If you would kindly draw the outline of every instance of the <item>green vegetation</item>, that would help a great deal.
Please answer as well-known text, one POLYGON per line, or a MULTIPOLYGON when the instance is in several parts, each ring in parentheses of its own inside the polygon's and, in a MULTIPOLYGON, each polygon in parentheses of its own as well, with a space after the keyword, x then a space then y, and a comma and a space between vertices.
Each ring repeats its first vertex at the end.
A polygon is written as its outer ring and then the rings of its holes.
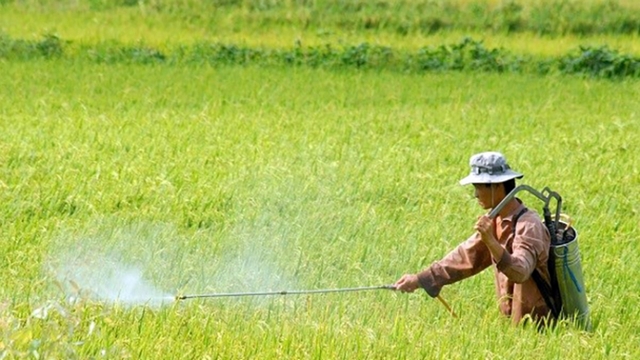
POLYGON ((304 1, 250 0, 216 0, 204 2, 195 0, 177 1, 98 0, 79 3, 73 2, 38 2, 5 0, 5 6, 10 4, 19 9, 44 9, 62 12, 111 11, 119 9, 133 8, 145 15, 162 14, 172 20, 188 21, 190 26, 207 28, 212 30, 220 27, 220 23, 240 28, 246 25, 266 29, 290 26, 318 29, 335 29, 339 31, 385 31, 403 35, 428 34, 451 30, 503 32, 507 33, 528 32, 544 35, 640 34, 640 6, 632 1, 623 2, 607 0, 591 1, 550 0, 542 1, 483 1, 479 0, 449 1, 419 0, 380 0, 376 1, 356 0, 343 1, 333 0, 304 1))
MULTIPOLYGON (((415 53, 399 52, 387 47, 373 46, 366 43, 338 48, 330 46, 304 48, 300 46, 292 49, 270 49, 252 48, 221 44, 199 44, 189 47, 184 46, 167 53, 142 44, 135 46, 126 46, 115 44, 104 44, 93 47, 81 47, 66 57, 73 60, 112 64, 123 63, 145 64, 224 65, 241 65, 252 64, 272 66, 303 66, 333 68, 348 68, 390 70, 413 73, 429 71, 476 71, 499 72, 528 72, 538 74, 557 72, 565 74, 580 74, 594 77, 613 78, 640 77, 640 58, 618 52, 607 47, 595 48, 583 47, 576 54, 572 53, 556 59, 541 59, 516 57, 501 49, 488 49, 480 42, 466 37, 458 44, 442 45, 437 48, 424 47, 415 53)), ((5 36, 0 39, 0 58, 28 60, 36 58, 60 58, 66 54, 64 42, 52 34, 39 41, 14 40, 5 36)))
MULTIPOLYGON (((517 358, 534 351, 550 358, 636 357, 638 271, 635 241, 638 208, 631 195, 638 191, 638 166, 633 150, 638 141, 637 82, 606 82, 563 77, 534 78, 516 74, 411 74, 291 68, 113 65, 33 60, 3 63, 1 99, 3 212, 2 347, 5 354, 39 354, 44 357, 181 357, 261 358, 419 357, 474 358, 490 354, 517 358), (73 300, 83 292, 68 285, 56 270, 71 262, 78 287, 96 291, 81 274, 113 271, 111 260, 139 270, 162 294, 339 287, 390 283, 403 273, 425 267, 466 236, 478 211, 469 189, 458 186, 470 154, 485 149, 502 149, 533 187, 551 186, 565 197, 566 212, 574 217, 580 236, 583 264, 595 329, 590 335, 563 325, 550 334, 538 334, 532 329, 514 329, 498 316, 490 273, 446 289, 443 294, 461 316, 453 320, 442 306, 423 294, 403 295, 386 292, 186 302, 163 307, 119 306, 97 300, 73 300)), ((536 209, 536 199, 526 199, 536 209)))
POLYGON ((0 32, 14 39, 39 40, 43 35, 52 34, 72 43, 92 44, 114 41, 131 46, 140 43, 162 50, 197 43, 220 43, 252 48, 290 49, 297 44, 307 47, 357 45, 363 43, 395 49, 415 51, 426 46, 436 47, 459 42, 464 37, 482 40, 488 47, 506 48, 518 55, 562 56, 583 46, 598 48, 604 46, 640 57, 640 7, 635 0, 607 0, 576 1, 566 0, 513 1, 469 0, 429 1, 423 0, 335 1, 331 0, 305 1, 272 1, 256 0, 234 1, 164 0, 142 1, 54 1, 5 0, 0 12, 0 32))
MULTIPOLYGON (((338 22, 341 12, 349 22, 384 2, 334 10, 327 25, 336 36, 295 43, 277 36, 297 33, 293 10, 337 6, 338 2, 60 2, 0 1, 0 166, 0 255, 0 358, 333 359, 353 358, 444 359, 513 358, 583 359, 638 358, 638 274, 636 238, 640 173, 635 149, 640 141, 638 55, 631 47, 636 35, 600 35, 603 43, 567 36, 548 38, 519 29, 506 35, 460 36, 461 27, 439 30, 435 42, 422 42, 417 29, 398 35, 399 44, 367 41, 369 35, 384 37, 397 30, 390 26, 366 30, 338 22), (469 189, 458 185, 471 154, 490 149, 502 151, 531 187, 558 190, 577 229, 594 330, 588 334, 567 323, 541 333, 529 327, 514 327, 499 315, 490 271, 445 289, 442 294, 460 317, 453 319, 442 305, 422 293, 400 294, 389 291, 315 295, 173 301, 176 294, 313 289, 381 285, 428 266, 471 233, 474 219, 481 213, 469 189), (241 25, 213 37, 192 30, 205 23, 220 30, 233 20, 241 25), (527 36, 560 46, 551 53, 536 40, 516 51, 516 43, 527 36), (247 26, 255 16, 273 19, 247 26), (229 22, 207 22, 225 13, 229 22), (202 10, 209 7, 224 9, 212 15, 202 10), (502 38, 514 47, 498 45, 502 38), (339 42, 342 33, 351 41, 339 42)), ((523 196, 530 209, 541 208, 535 197, 523 196)), ((524 14, 547 2, 522 5, 524 14)), ((601 5, 566 2, 587 9, 601 5)), ((634 1, 614 5, 633 10, 634 1)), ((462 0, 449 6, 464 9, 462 0)))

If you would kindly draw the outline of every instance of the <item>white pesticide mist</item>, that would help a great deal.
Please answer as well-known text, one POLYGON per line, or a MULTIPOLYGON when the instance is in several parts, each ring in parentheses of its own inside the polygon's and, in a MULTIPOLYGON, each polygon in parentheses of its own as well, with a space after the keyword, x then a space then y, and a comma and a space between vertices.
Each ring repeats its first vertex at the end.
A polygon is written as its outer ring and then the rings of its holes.
POLYGON ((173 225, 147 223, 125 224, 113 219, 103 219, 92 223, 81 230, 63 232, 52 240, 46 268, 55 278, 59 288, 62 288, 68 301, 72 302, 85 299, 128 306, 149 306, 156 307, 174 303, 176 295, 189 295, 219 293, 294 290, 297 283, 277 265, 287 261, 286 248, 282 234, 276 229, 254 224, 239 225, 221 238, 205 232, 196 233, 190 237, 180 236, 173 225))
POLYGON ((162 245, 162 239, 173 235, 173 231, 165 226, 142 225, 114 226, 113 220, 93 224, 81 233, 66 233, 59 236, 53 241, 50 257, 47 263, 47 268, 55 277, 59 286, 63 289, 68 300, 75 301, 85 298, 128 306, 138 305, 157 306, 173 302, 174 296, 158 288, 154 281, 159 275, 157 266, 161 266, 160 258, 154 256, 162 245))
POLYGON ((173 301, 173 296, 157 289, 149 280, 145 279, 142 270, 132 265, 128 265, 119 260, 97 253, 86 253, 81 257, 69 256, 62 261, 56 272, 57 281, 66 288, 69 300, 73 301, 85 297, 108 302, 126 305, 141 305, 158 306, 173 301))
MULTIPOLYGON (((287 243, 286 236, 278 224, 268 220, 264 217, 238 223, 223 236, 201 234, 182 254, 179 268, 181 283, 179 290, 182 295, 208 294, 277 291, 294 289, 297 283, 291 274, 293 270, 288 266, 292 261, 290 256, 291 250, 287 243)), ((255 304, 260 304, 259 298, 252 298, 255 304)))
POLYGON ((245 292, 290 290, 296 287, 296 282, 277 265, 279 261, 275 256, 279 251, 285 257, 285 251, 275 246, 269 249, 264 245, 275 238, 262 235, 254 235, 250 232, 243 235, 236 234, 238 245, 234 251, 225 254, 216 261, 217 265, 213 270, 212 275, 206 283, 206 288, 216 292, 245 292))

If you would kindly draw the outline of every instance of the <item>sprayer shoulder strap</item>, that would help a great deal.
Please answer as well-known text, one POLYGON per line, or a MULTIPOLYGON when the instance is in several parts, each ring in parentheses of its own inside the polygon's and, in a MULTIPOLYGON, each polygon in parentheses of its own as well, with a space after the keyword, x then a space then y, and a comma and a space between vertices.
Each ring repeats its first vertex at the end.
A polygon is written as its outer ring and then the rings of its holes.
POLYGON ((513 235, 515 238, 517 222, 522 215, 528 211, 528 210, 525 206, 523 209, 514 216, 512 223, 512 229, 513 235))
MULTIPOLYGON (((559 310, 555 303, 554 298, 550 284, 544 279, 536 267, 531 275, 539 290, 544 299, 547 306, 554 316, 557 318, 559 314, 559 310)), ((526 207, 513 217, 512 226, 513 237, 515 238, 516 232, 517 221, 522 215, 528 211, 526 207)))

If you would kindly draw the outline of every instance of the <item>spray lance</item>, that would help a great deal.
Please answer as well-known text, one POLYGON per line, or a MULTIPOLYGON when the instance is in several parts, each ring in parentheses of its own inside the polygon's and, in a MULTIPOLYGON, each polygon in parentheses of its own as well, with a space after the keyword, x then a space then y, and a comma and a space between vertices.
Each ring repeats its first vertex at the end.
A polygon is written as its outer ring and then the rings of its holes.
POLYGON ((383 285, 381 286, 355 287, 349 288, 322 289, 306 290, 291 290, 275 291, 253 292, 220 293, 185 295, 180 295, 176 296, 176 300, 182 300, 198 298, 210 298, 233 297, 261 296, 282 295, 291 295, 314 294, 326 293, 345 292, 367 291, 376 290, 395 290, 394 285, 383 285))
MULTIPOLYGON (((331 293, 368 291, 381 290, 396 290, 395 285, 381 285, 379 286, 353 287, 347 288, 318 289, 306 290, 291 290, 275 291, 253 292, 220 293, 201 294, 183 295, 178 295, 174 298, 177 300, 183 300, 201 298, 211 298, 234 297, 261 296, 284 295, 293 295, 314 294, 331 293)), ((453 317, 458 317, 453 310, 445 300, 438 294, 437 298, 445 307, 449 311, 453 317)))

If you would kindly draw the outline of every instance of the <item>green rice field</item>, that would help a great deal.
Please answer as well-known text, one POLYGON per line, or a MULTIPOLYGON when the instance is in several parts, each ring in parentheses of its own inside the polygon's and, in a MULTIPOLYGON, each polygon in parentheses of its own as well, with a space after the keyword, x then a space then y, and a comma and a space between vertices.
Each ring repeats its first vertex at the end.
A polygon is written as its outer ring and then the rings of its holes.
MULTIPOLYGON (((551 0, 522 5, 518 29, 487 28, 466 9, 476 5, 476 14, 491 14, 507 2, 446 2, 461 15, 430 33, 420 29, 420 6, 435 6, 433 2, 380 1, 377 8, 357 2, 305 1, 88 1, 68 2, 0 0, 0 264, 0 359, 526 359, 637 359, 640 355, 640 295, 637 232, 639 225, 640 72, 636 72, 639 32, 633 32, 635 1, 615 1, 631 31, 582 24, 583 34, 571 23, 541 33, 531 15, 557 4, 551 0), (468 172, 469 156, 485 150, 503 151, 513 168, 526 174, 522 182, 538 189, 548 186, 563 196, 563 212, 571 217, 577 230, 593 330, 587 332, 568 322, 543 331, 515 325, 499 314, 491 270, 443 289, 442 294, 458 316, 422 291, 407 295, 388 290, 174 300, 181 295, 352 288, 392 284, 402 275, 424 269, 469 236, 481 211, 471 189, 457 184, 468 172), (478 66, 473 50, 461 59, 463 65, 429 69, 399 65, 422 47, 456 43, 467 36, 508 53, 491 64, 516 56, 528 59, 521 71, 478 66), (609 47, 603 63, 612 72, 569 72, 559 65, 582 46, 609 47), (360 67, 351 64, 350 46, 364 43, 388 47, 397 56, 387 62, 369 57, 360 67), (223 44, 239 51, 262 51, 261 55, 243 55, 193 61, 188 57, 203 44, 223 44), (297 55, 296 40, 305 50, 333 46, 323 65, 282 60, 280 51, 297 55), (389 25, 366 28, 353 19, 383 17, 389 25), (404 17, 409 30, 399 32, 395 21, 404 17), (528 70, 547 60, 550 71, 528 70), (308 16, 307 27, 295 18, 308 16)), ((586 16, 600 1, 569 2, 586 16)), ((541 201, 525 193, 522 198, 531 209, 541 210, 541 201)))

